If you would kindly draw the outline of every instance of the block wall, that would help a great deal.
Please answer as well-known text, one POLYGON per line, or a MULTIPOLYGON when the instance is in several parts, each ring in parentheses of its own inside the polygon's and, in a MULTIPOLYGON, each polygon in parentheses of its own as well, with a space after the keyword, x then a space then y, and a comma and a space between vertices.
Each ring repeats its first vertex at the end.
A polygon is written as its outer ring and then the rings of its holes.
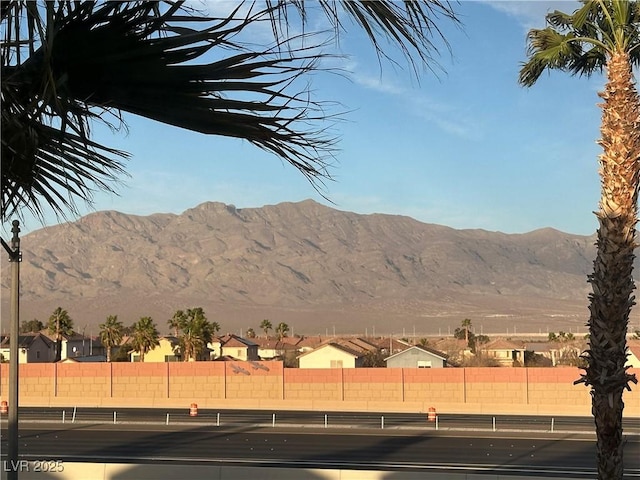
MULTIPOLYGON (((118 399, 155 399, 166 398, 168 394, 168 369, 169 363, 137 363, 111 363, 110 379, 111 387, 111 393, 110 397, 118 399)), ((75 368, 82 367, 78 370, 82 370, 88 366, 87 364, 66 364, 65 366, 75 368)))
MULTIPOLYGON (((382 368, 335 369, 284 369, 282 362, 210 362, 164 363, 20 364, 20 404, 26 406, 168 406, 183 407, 194 401, 204 408, 260 408, 345 410, 426 412, 429 407, 435 407, 439 412, 460 413, 503 413, 591 415, 591 400, 588 387, 572 384, 580 375, 578 368, 505 368, 388 369, 382 368)), ((624 391, 625 416, 640 417, 640 386, 632 385, 632 392, 624 391)), ((8 364, 0 364, 0 400, 8 400, 8 364)), ((633 369, 629 371, 640 377, 640 369, 633 369)))
POLYGON ((414 369, 402 369, 403 375, 404 394, 403 399, 404 402, 425 402, 431 406, 444 403, 456 403, 463 404, 465 401, 465 386, 464 381, 466 369, 431 369, 418 368, 414 369))
POLYGON ((288 400, 299 401, 334 401, 338 402, 344 400, 343 377, 344 369, 313 369, 313 370, 290 368, 292 369, 284 369, 284 398, 288 400))
POLYGON ((402 369, 394 368, 356 368, 352 369, 343 369, 344 400, 355 402, 401 402, 403 398, 402 369))
POLYGON ((283 370, 283 366, 282 362, 221 362, 225 368, 225 398, 229 400, 253 400, 257 401, 266 400, 284 400, 283 370))

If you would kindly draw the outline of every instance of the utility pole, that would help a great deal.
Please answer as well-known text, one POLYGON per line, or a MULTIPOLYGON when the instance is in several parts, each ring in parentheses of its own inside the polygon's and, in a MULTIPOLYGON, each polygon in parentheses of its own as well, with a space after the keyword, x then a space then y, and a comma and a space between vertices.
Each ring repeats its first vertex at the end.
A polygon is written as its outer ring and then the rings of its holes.
POLYGON ((7 459, 3 469, 7 472, 7 480, 18 480, 18 436, 19 378, 18 372, 19 364, 19 282, 21 257, 19 231, 19 220, 13 220, 12 225, 12 237, 10 247, 4 240, 0 239, 3 246, 9 255, 9 261, 12 265, 11 271, 10 334, 9 382, 8 421, 8 444, 7 459))

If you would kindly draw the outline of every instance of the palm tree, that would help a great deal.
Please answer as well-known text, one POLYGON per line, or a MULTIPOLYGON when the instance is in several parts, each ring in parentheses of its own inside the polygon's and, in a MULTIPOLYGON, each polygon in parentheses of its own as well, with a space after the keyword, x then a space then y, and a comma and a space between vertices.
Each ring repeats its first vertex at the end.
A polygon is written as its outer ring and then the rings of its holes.
POLYGON ((220 326, 218 322, 214 321, 213 320, 210 324, 213 335, 217 334, 220 330, 221 327, 220 326))
POLYGON ((111 358, 112 348, 120 345, 123 337, 123 324, 118 319, 117 315, 109 315, 107 318, 105 323, 99 325, 100 331, 99 335, 102 343, 106 350, 106 359, 110 364, 111 358))
POLYGON ((73 335, 73 321, 70 317, 67 311, 58 306, 49 318, 48 327, 50 334, 55 335, 56 343, 55 359, 53 360, 56 362, 60 361, 62 356, 62 342, 63 336, 68 336, 73 335))
POLYGON ((132 342, 132 346, 135 351, 139 352, 140 356, 139 358, 140 362, 144 362, 145 354, 155 347, 159 345, 159 333, 151 317, 142 317, 134 326, 132 342))
POLYGON ((637 202, 640 148, 640 103, 631 67, 640 63, 640 5, 635 1, 583 0, 583 6, 571 14, 556 11, 546 16, 548 28, 531 30, 528 35, 529 48, 528 60, 521 68, 519 82, 527 87, 533 85, 545 70, 552 69, 588 76, 597 71, 606 70, 606 85, 599 95, 603 99, 600 144, 602 152, 599 158, 601 185, 601 195, 598 211, 597 250, 593 273, 587 278, 593 289, 589 297, 589 347, 583 355, 587 363, 584 373, 577 382, 590 386, 597 438, 597 466, 599 479, 623 479, 622 415, 624 406, 622 398, 623 391, 630 388, 630 382, 637 383, 637 379, 626 371, 627 349, 626 336, 630 311, 634 302, 632 273, 636 240, 637 202))
POLYGON ((201 306, 193 309, 189 309, 185 312, 177 311, 173 318, 177 326, 179 345, 180 351, 184 361, 197 360, 201 358, 207 345, 211 341, 215 331, 219 330, 219 326, 216 322, 211 323, 207 320, 204 312, 201 306))
MULTIPOLYGON (((325 134, 330 117, 309 87, 299 87, 298 79, 317 69, 329 44, 309 30, 310 20, 306 2, 295 0, 269 0, 249 6, 239 1, 223 19, 197 10, 185 1, 133 1, 119 2, 62 0, 42 2, 7 0, 0 3, 1 40, 1 116, 2 200, 0 215, 3 220, 26 207, 40 217, 47 205, 60 215, 77 212, 76 200, 91 202, 93 190, 112 190, 111 184, 125 172, 123 162, 129 155, 93 141, 90 123, 98 120, 116 128, 126 127, 122 114, 129 113, 201 133, 243 139, 283 159, 301 171, 316 187, 329 177, 329 160, 335 149, 334 139, 325 134), (255 28, 267 24, 274 36, 262 49, 242 42, 240 38, 255 38, 255 28)), ((381 57, 389 57, 382 40, 401 49, 416 74, 419 66, 437 67, 435 39, 440 39, 449 48, 435 21, 443 19, 457 23, 456 15, 447 0, 366 1, 324 0, 318 3, 337 37, 346 24, 345 15, 362 28, 381 57)))
POLYGON ((472 320, 468 318, 463 319, 463 320, 461 324, 465 332, 465 342, 467 346, 471 346, 469 344, 469 331, 472 326, 472 320))
POLYGON ((283 323, 285 322, 280 322, 277 327, 276 329, 276 333, 278 337, 279 340, 281 340, 285 337, 286 337, 290 329, 288 325, 289 324, 283 323))
POLYGON ((273 329, 273 326, 269 319, 265 319, 261 322, 260 327, 264 332, 265 334, 265 338, 268 338, 268 332, 273 329))
POLYGON ((169 327, 173 330, 175 338, 179 336, 180 332, 181 325, 185 322, 186 316, 183 310, 177 310, 172 317, 168 322, 169 327))

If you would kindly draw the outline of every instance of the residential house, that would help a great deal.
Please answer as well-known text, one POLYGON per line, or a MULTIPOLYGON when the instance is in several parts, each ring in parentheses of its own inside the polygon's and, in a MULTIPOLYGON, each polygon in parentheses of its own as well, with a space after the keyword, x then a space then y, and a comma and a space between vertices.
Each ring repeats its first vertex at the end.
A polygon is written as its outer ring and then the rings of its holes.
POLYGON ((384 359, 388 368, 446 368, 447 360, 446 354, 424 346, 411 346, 384 359))
POLYGON ((463 365, 470 359, 474 357, 474 355, 464 339, 446 338, 442 338, 433 342, 429 342, 429 347, 444 353, 447 357, 447 364, 450 366, 458 366, 463 365))
POLYGON ((360 338, 338 339, 332 339, 311 351, 304 353, 298 357, 299 364, 299 368, 355 368, 362 367, 365 361, 366 356, 374 353, 378 351, 376 346, 364 339, 360 338))
POLYGON ((382 354, 388 357, 406 350, 412 346, 411 344, 402 340, 396 339, 392 337, 387 338, 382 338, 372 343, 374 343, 382 354))
POLYGON ((548 360, 551 366, 564 365, 573 362, 575 363, 584 349, 583 346, 575 342, 532 342, 525 345, 526 351, 536 355, 540 355, 548 360))
MULTIPOLYGON (((105 354, 104 348, 99 340, 94 337, 88 337, 78 333, 75 333, 71 335, 62 335, 61 361, 67 358, 74 358, 86 356, 101 355, 105 354)), ((55 336, 48 335, 54 342, 54 350, 55 348, 55 336)))
MULTIPOLYGON (((159 338, 159 345, 156 346, 144 355, 144 363, 163 362, 172 362, 179 361, 182 359, 178 353, 179 351, 179 339, 173 336, 163 336, 159 338)), ((130 351, 131 362, 140 362, 140 353, 136 351, 130 351)))
POLYGON ((209 344, 211 360, 223 357, 244 361, 256 361, 260 359, 258 352, 258 344, 251 340, 232 334, 228 334, 221 337, 216 337, 209 344))
POLYGON ((297 349, 301 353, 305 353, 311 351, 323 343, 324 339, 320 336, 305 336, 299 340, 296 344, 297 349))
POLYGON ((640 339, 632 339, 627 341, 628 351, 627 363, 626 365, 632 368, 640 368, 640 339))
MULTIPOLYGON (((283 359, 287 355, 296 355, 299 351, 297 345, 298 341, 294 341, 280 340, 273 338, 253 338, 251 341, 257 344, 258 348, 257 350, 259 358, 263 360, 283 359)), ((302 340, 300 339, 293 339, 296 340, 302 340)))
MULTIPOLYGON (((47 336, 40 333, 33 333, 29 334, 22 334, 18 336, 18 363, 39 363, 52 362, 55 357, 55 346, 47 336)), ((0 337, 0 357, 2 361, 10 361, 10 335, 0 337)))
POLYGON ((525 356, 526 348, 524 344, 504 339, 498 339, 481 346, 478 350, 476 355, 480 354, 499 363, 502 366, 524 366, 525 362, 525 356))

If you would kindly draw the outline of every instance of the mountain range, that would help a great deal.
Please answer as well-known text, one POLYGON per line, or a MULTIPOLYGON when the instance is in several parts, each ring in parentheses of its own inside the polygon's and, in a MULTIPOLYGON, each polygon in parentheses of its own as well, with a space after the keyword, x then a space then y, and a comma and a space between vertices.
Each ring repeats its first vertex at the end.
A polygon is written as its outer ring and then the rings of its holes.
MULTIPOLYGON (((207 202, 179 214, 130 215, 112 211, 96 212, 71 222, 34 231, 22 237, 21 292, 21 321, 37 318, 45 322, 56 307, 63 306, 74 320, 77 330, 93 330, 109 315, 116 315, 127 325, 144 316, 152 316, 162 332, 168 332, 167 321, 176 310, 199 306, 227 332, 257 327, 263 319, 288 323, 295 333, 323 334, 329 331, 343 333, 448 334, 467 317, 484 332, 586 331, 588 284, 586 280, 595 255, 595 237, 572 235, 548 228, 522 234, 508 234, 478 230, 461 230, 421 222, 405 216, 381 214, 365 215, 333 209, 310 200, 243 209, 217 202, 207 202)), ((3 329, 8 328, 10 271, 5 254, 2 258, 2 303, 3 329)))

